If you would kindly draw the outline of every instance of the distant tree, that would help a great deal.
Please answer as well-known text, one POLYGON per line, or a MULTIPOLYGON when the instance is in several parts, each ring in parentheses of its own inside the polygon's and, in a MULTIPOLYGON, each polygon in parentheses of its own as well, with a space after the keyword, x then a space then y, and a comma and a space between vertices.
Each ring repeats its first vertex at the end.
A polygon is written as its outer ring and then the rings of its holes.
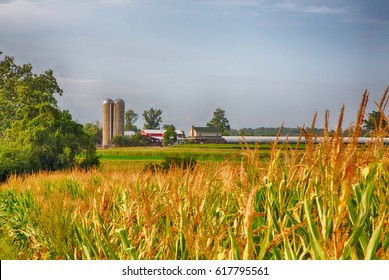
POLYGON ((215 127, 221 129, 223 133, 230 130, 231 129, 229 123, 228 119, 225 116, 225 111, 219 108, 217 108, 213 114, 213 118, 207 123, 207 127, 215 127))
POLYGON ((165 125, 164 124, 163 129, 165 129, 164 137, 163 142, 164 146, 174 144, 177 140, 177 136, 176 129, 174 125, 170 124, 171 125, 165 125))
MULTIPOLYGON (((280 129, 280 127, 260 127, 258 128, 242 128, 237 131, 235 130, 231 130, 230 135, 236 135, 236 134, 244 136, 275 136, 279 133, 280 129)), ((298 136, 300 135, 300 131, 298 128, 294 128, 282 127, 280 134, 280 136, 298 136)), ((315 127, 315 133, 316 135, 320 135, 323 133, 322 129, 316 129, 315 127)))
POLYGON ((252 136, 254 135, 253 130, 254 129, 248 128, 241 128, 243 129, 239 129, 239 135, 244 136, 252 136))
POLYGON ((387 124, 385 118, 381 117, 381 113, 376 111, 371 111, 373 112, 369 113, 367 119, 363 121, 363 128, 370 134, 379 129, 389 130, 388 129, 387 124))
POLYGON ((144 128, 145 129, 159 129, 162 122, 162 117, 161 119, 162 111, 158 109, 150 108, 147 112, 147 110, 144 111, 142 115, 145 121, 144 128))
POLYGON ((125 116, 125 128, 123 128, 127 131, 134 131, 136 132, 138 130, 136 126, 134 124, 137 120, 138 119, 138 115, 134 110, 130 109, 126 111, 125 116))
POLYGON ((238 130, 236 129, 231 129, 229 132, 230 136, 239 136, 240 135, 238 130))
POLYGON ((87 134, 90 135, 92 143, 96 144, 94 145, 101 144, 102 142, 102 128, 99 122, 100 121, 95 121, 95 123, 87 123, 84 125, 84 129, 87 134))

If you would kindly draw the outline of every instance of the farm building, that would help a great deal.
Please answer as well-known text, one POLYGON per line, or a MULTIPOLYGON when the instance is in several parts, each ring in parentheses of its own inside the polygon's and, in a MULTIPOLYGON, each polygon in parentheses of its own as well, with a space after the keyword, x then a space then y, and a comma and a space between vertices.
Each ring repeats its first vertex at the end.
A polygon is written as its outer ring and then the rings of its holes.
POLYGON ((192 126, 191 130, 189 132, 189 136, 187 139, 190 141, 194 141, 194 143, 201 144, 206 144, 215 143, 220 144, 225 143, 225 141, 222 137, 222 132, 219 128, 209 127, 198 127, 192 126))
POLYGON ((292 136, 287 137, 285 136, 280 136, 278 137, 274 136, 223 136, 223 138, 226 142, 227 143, 231 144, 232 143, 236 144, 237 143, 248 143, 252 144, 256 143, 260 143, 264 144, 273 143, 277 141, 279 143, 286 143, 284 142, 293 143, 304 143, 306 142, 305 138, 303 138, 292 136))
MULTIPOLYGON (((149 138, 151 141, 151 145, 154 146, 162 146, 162 142, 164 138, 164 134, 166 130, 160 130, 162 129, 157 130, 151 129, 145 129, 141 131, 141 135, 142 135, 149 138)), ((177 143, 179 144, 183 142, 184 140, 184 135, 183 131, 179 130, 176 130, 177 136, 177 143)))
MULTIPOLYGON (((260 143, 265 144, 277 142, 278 143, 288 143, 292 144, 301 143, 306 143, 306 139, 304 137, 290 136, 291 137, 283 136, 278 137, 274 136, 222 136, 226 143, 252 143, 250 144, 256 143, 260 143)), ((380 139, 376 138, 364 137, 360 137, 356 139, 359 144, 365 144, 371 142, 379 141, 380 139)), ((314 143, 321 143, 324 141, 324 137, 314 137, 313 140, 314 143)), ((343 143, 350 143, 353 138, 346 137, 342 137, 341 139, 343 143)), ((389 138, 382 138, 382 143, 389 144, 389 138)))

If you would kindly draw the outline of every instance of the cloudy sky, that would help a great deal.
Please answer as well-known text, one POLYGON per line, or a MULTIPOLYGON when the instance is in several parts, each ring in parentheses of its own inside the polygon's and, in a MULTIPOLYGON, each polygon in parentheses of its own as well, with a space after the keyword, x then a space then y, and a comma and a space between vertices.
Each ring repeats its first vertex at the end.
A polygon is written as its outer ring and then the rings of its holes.
POLYGON ((379 99, 389 83, 389 0, 381 0, 165 0, 82 0, 76 1, 54 0, 0 0, 0 51, 14 57, 18 64, 31 63, 38 74, 52 68, 65 94, 58 98, 61 108, 69 110, 75 119, 82 123, 100 121, 102 101, 106 98, 122 98, 126 103, 126 109, 130 108, 139 113, 138 127, 143 127, 142 112, 152 107, 162 110, 163 124, 174 124, 178 129, 188 130, 192 124, 203 127, 211 118, 215 108, 223 108, 232 128, 286 125, 290 127, 309 125, 313 114, 318 111, 321 126, 325 109, 330 109, 331 126, 335 126, 340 107, 345 103, 345 126, 353 121, 364 89, 370 92, 370 110, 375 109, 373 101, 379 99))

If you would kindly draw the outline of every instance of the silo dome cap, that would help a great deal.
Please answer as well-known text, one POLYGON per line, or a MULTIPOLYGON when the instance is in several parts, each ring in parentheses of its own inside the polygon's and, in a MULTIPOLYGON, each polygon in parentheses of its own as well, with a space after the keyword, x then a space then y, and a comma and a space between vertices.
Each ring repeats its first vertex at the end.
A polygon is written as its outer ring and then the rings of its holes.
POLYGON ((116 98, 114 102, 117 103, 124 103, 124 101, 122 99, 118 98, 117 99, 116 98))
POLYGON ((104 100, 103 103, 104 104, 109 103, 113 103, 112 99, 108 98, 104 100))

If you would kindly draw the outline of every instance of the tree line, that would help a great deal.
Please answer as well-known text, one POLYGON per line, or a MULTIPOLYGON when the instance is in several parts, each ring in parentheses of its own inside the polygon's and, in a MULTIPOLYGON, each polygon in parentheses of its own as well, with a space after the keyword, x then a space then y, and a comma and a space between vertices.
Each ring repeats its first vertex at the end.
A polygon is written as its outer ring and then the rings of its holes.
MULTIPOLYGON (((225 110, 218 108, 213 112, 213 118, 205 124, 208 127, 218 127, 224 136, 300 136, 301 132, 301 128, 297 127, 265 127, 251 128, 231 129, 225 110)), ((125 114, 125 130, 137 132, 132 136, 116 136, 113 140, 113 144, 117 146, 146 146, 150 145, 150 141, 141 135, 135 123, 138 119, 138 114, 132 109, 128 109, 125 114)), ((377 111, 370 112, 364 122, 362 136, 371 136, 372 132, 377 131, 378 127, 386 128, 387 124, 386 119, 377 111)), ((162 110, 151 108, 149 110, 145 110, 142 115, 145 122, 143 129, 159 129, 162 122, 162 110)), ((102 129, 98 121, 93 124, 89 123, 85 125, 85 129, 89 132, 95 144, 101 144, 102 138, 102 129)), ((175 143, 177 139, 176 128, 173 124, 169 124, 161 127, 166 130, 163 143, 165 145, 169 145, 175 143)), ((324 135, 324 128, 314 128, 313 135, 324 135)), ((344 136, 352 135, 350 127, 342 131, 344 136)), ((332 130, 328 133, 332 135, 336 132, 332 130)), ((306 132, 310 132, 310 128, 305 128, 306 132)), ((385 128, 379 131, 385 132, 385 128)))

